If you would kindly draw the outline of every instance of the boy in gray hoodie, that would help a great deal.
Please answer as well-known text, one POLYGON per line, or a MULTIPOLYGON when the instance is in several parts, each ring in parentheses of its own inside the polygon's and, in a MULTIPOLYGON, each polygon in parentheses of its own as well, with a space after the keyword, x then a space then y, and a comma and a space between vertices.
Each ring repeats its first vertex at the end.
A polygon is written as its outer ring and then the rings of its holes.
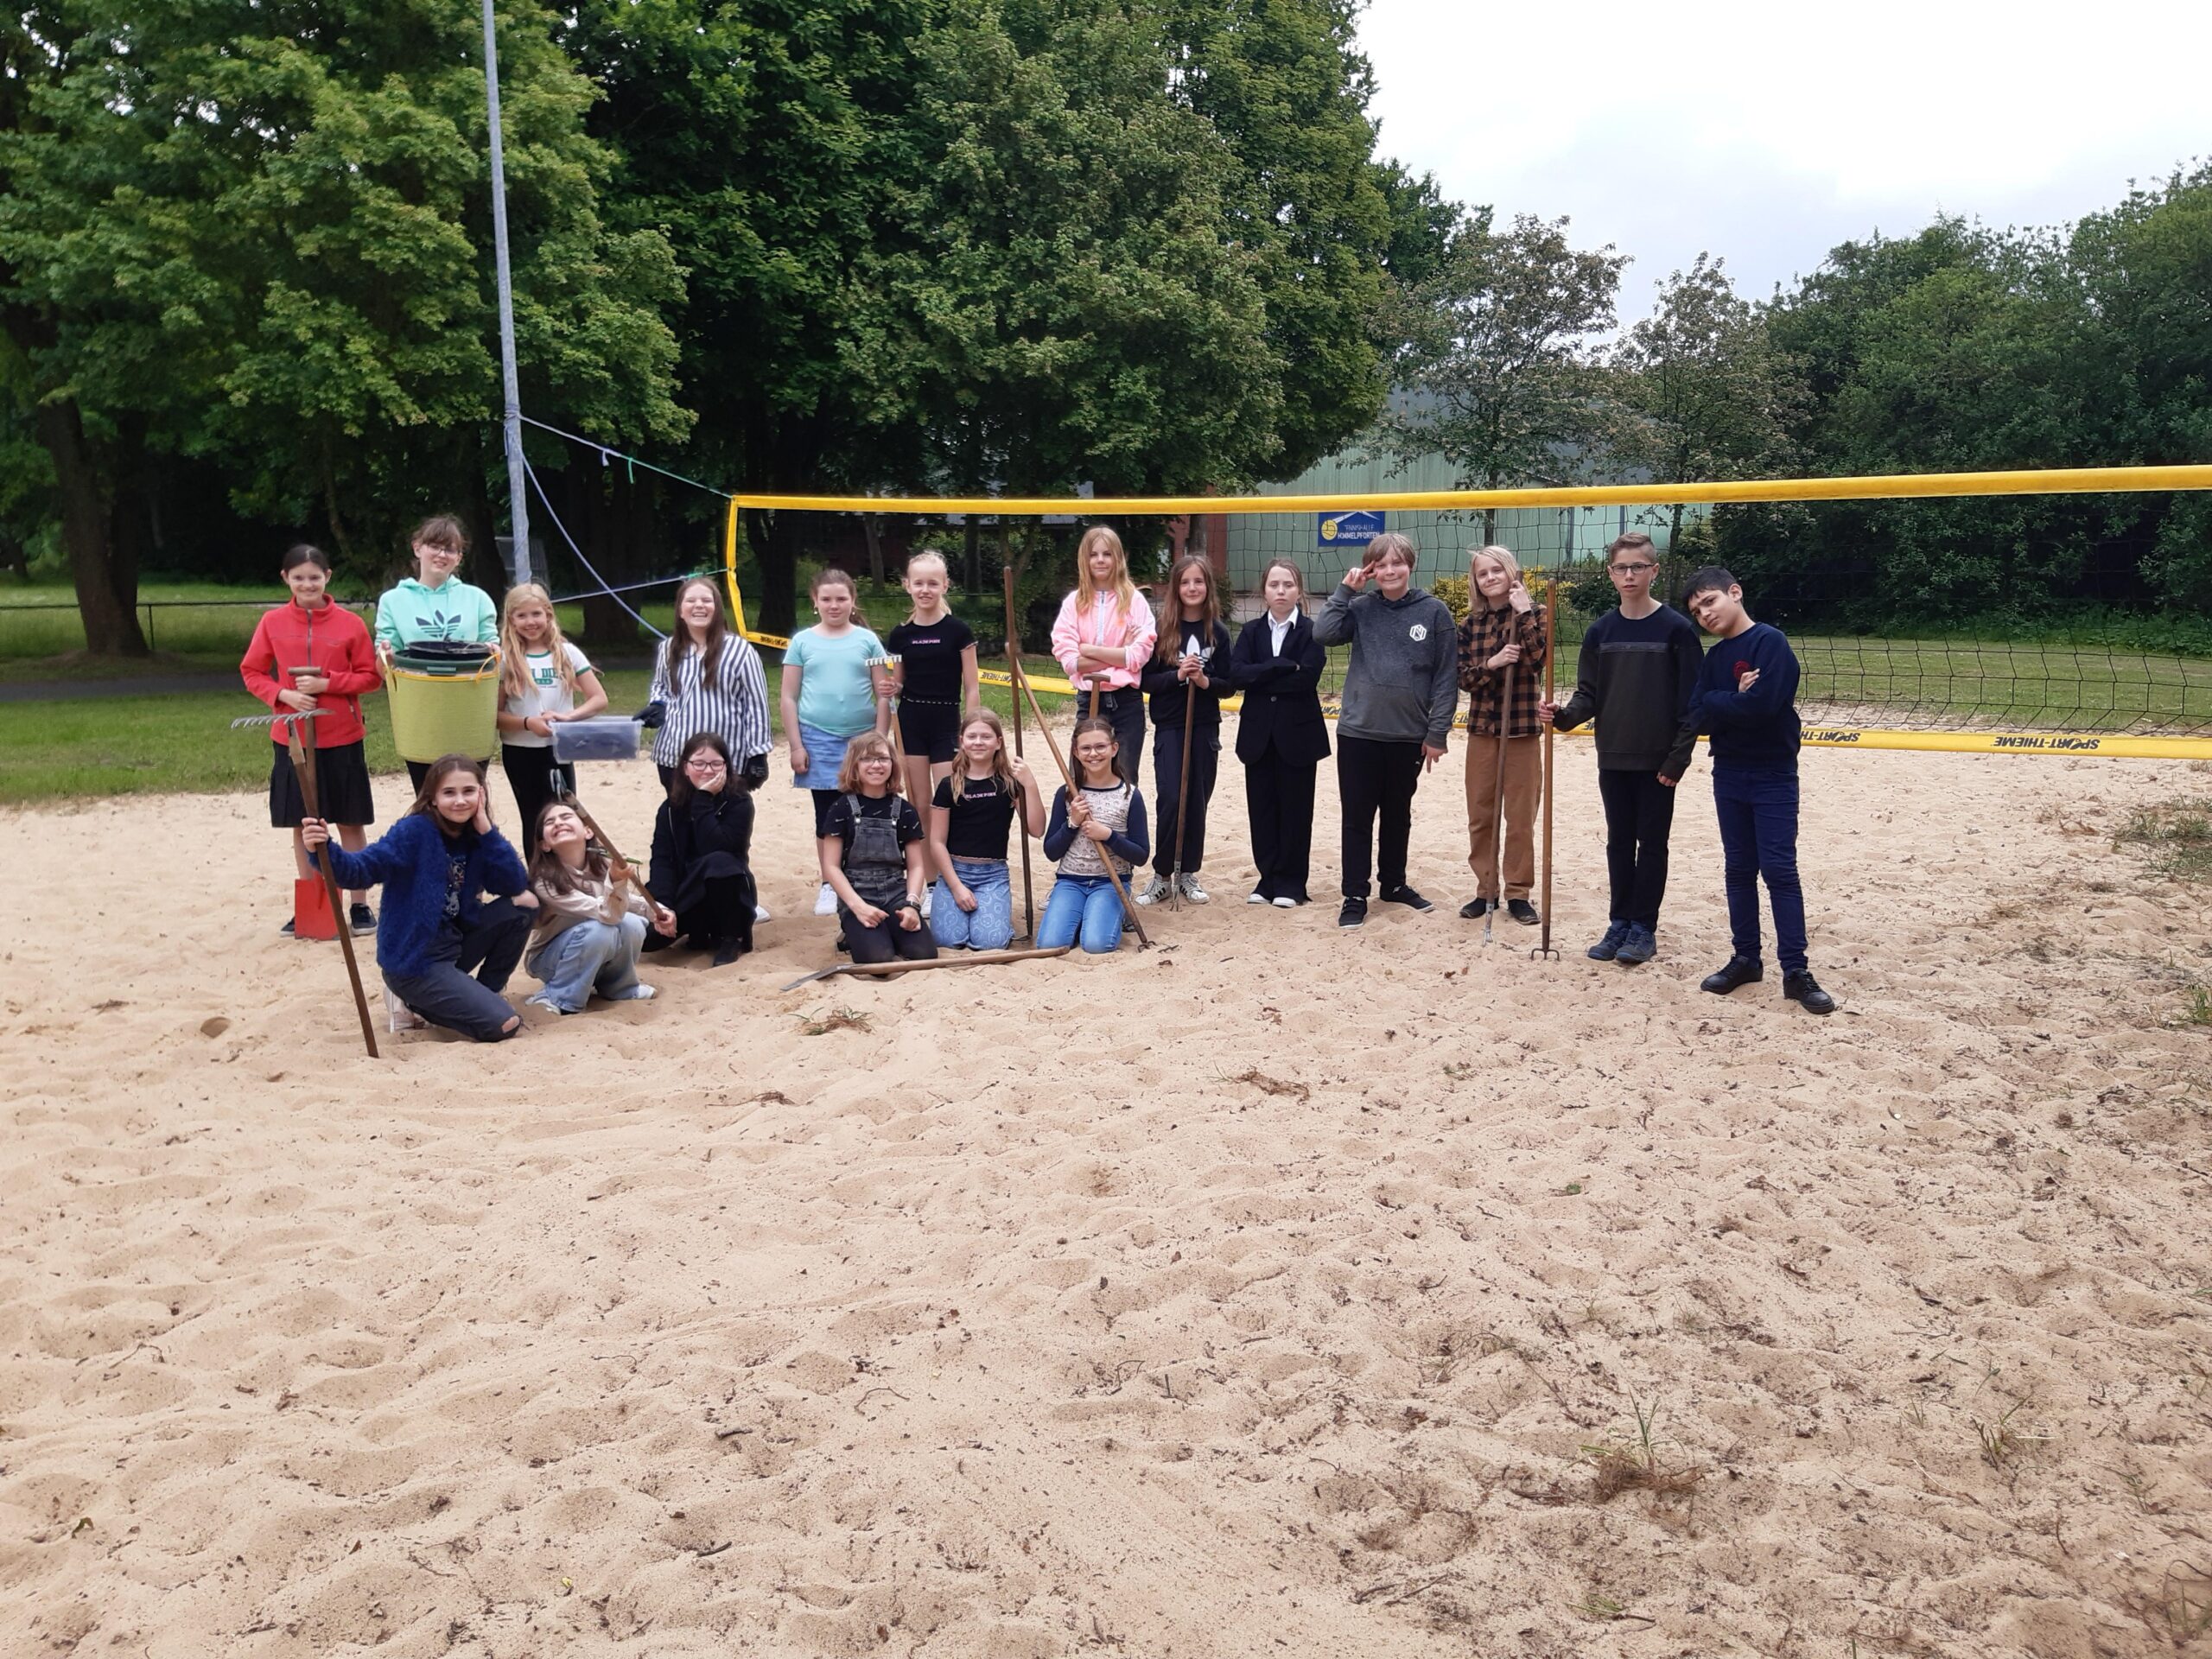
POLYGON ((1368 544, 1362 564, 1349 571, 1314 622, 1314 638, 1324 645, 1351 643, 1350 663, 1342 695, 1336 756, 1342 811, 1343 928, 1358 927, 1366 918, 1371 861, 1383 900, 1427 912, 1434 906, 1406 881, 1412 800, 1421 774, 1444 756, 1458 698, 1456 626, 1445 603, 1411 584, 1416 553, 1406 536, 1386 532, 1368 544), (1371 579, 1376 591, 1362 592, 1371 579))

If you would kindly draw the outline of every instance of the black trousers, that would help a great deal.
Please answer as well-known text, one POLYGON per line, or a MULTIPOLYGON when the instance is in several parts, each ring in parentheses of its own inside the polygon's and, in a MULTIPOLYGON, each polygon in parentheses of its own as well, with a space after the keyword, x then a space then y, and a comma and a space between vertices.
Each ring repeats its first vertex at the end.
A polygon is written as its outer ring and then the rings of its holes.
MULTIPOLYGON (((840 791, 834 789, 815 789, 810 791, 813 810, 815 839, 818 842, 828 835, 827 825, 830 811, 839 798, 840 791)), ((926 823, 928 803, 919 804, 918 809, 926 823)))
POLYGON ((1181 728, 1160 728, 1155 737, 1154 870, 1165 877, 1175 868, 1179 804, 1183 815, 1180 834, 1183 871, 1193 874, 1202 868, 1207 810, 1217 779, 1219 759, 1219 727, 1199 725, 1190 756, 1189 798, 1179 803, 1185 735, 1181 728))
POLYGON ((1610 918, 1656 930, 1668 880, 1669 839, 1677 791, 1660 784, 1656 772, 1600 769, 1597 778, 1606 823, 1606 850, 1611 887, 1610 918))
POLYGON ((685 938, 693 949, 709 949, 727 940, 749 953, 753 947, 755 882, 749 874, 708 878, 700 901, 677 912, 677 930, 675 937, 662 936, 657 930, 648 930, 643 949, 647 954, 669 948, 677 937, 685 938))
POLYGON ((1246 791, 1251 849, 1258 874, 1256 890, 1265 898, 1306 901, 1318 768, 1316 761, 1287 761, 1272 747, 1246 766, 1246 791))
MULTIPOLYGON (((1135 689, 1103 691, 1101 695, 1099 714, 1113 726, 1118 747, 1116 768, 1124 780, 1141 787, 1139 774, 1147 722, 1143 696, 1135 689)), ((1087 690, 1078 702, 1086 716, 1089 710, 1089 694, 1087 690)))
POLYGON ((1339 733, 1336 753, 1342 813, 1342 891, 1346 898, 1367 898, 1371 856, 1381 890, 1385 893, 1405 885, 1414 797, 1422 772, 1423 745, 1419 741, 1400 742, 1364 739, 1339 733), (1379 839, 1375 826, 1380 816, 1379 839))
POLYGON ((899 926, 899 912, 887 912, 884 921, 870 928, 841 908, 841 926, 852 960, 857 963, 885 963, 898 958, 911 960, 933 959, 938 954, 935 938, 927 922, 912 931, 899 926))
POLYGON ((520 909, 509 899, 500 898, 483 905, 474 921, 465 928, 456 918, 442 925, 423 972, 410 976, 385 970, 384 982, 403 1003, 430 1023, 481 1041, 496 1041, 509 1034, 504 1028, 514 1012, 499 994, 520 962, 531 927, 531 913, 520 909))
POLYGON ((556 765, 551 748, 502 744, 500 759, 520 815, 518 841, 526 863, 537 851, 537 822, 539 812, 556 794, 552 775, 558 772, 559 792, 574 793, 575 776, 573 766, 556 765))

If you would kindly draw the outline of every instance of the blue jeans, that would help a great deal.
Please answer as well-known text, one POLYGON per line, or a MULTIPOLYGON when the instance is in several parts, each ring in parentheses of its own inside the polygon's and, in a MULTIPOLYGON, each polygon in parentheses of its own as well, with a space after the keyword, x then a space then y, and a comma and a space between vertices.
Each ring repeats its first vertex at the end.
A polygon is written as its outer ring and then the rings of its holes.
POLYGON ((1079 942, 1084 952, 1096 954, 1110 954, 1120 948, 1123 906, 1111 878, 1060 875, 1056 879, 1037 929, 1036 944, 1042 949, 1059 949, 1079 942))
POLYGON ((632 1000, 639 988, 636 969, 646 931, 645 918, 630 913, 615 926, 594 920, 575 924, 543 944, 528 963, 529 972, 543 982, 543 988, 528 1000, 567 1014, 581 1013, 594 992, 608 1001, 632 1000))
POLYGON ((941 880, 931 904, 931 927, 938 944, 948 949, 971 947, 981 951, 1006 950, 1014 938, 1009 871, 1006 861, 955 860, 951 863, 961 882, 969 888, 977 903, 974 912, 963 911, 941 880))
POLYGON ((1762 956, 1758 883, 1764 878, 1774 916, 1780 965, 1785 975, 1807 969, 1807 927, 1796 858, 1796 839, 1800 803, 1799 779, 1795 771, 1716 769, 1713 773, 1713 791, 1725 857, 1724 875, 1733 950, 1737 956, 1756 960, 1762 956))

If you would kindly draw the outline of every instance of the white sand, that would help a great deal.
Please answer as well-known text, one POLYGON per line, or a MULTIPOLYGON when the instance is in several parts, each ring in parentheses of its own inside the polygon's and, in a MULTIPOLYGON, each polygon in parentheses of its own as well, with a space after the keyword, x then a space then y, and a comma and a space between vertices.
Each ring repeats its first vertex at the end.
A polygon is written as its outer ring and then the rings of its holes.
MULTIPOLYGON (((1419 799, 1414 877, 1442 906, 1339 935, 1330 901, 1293 913, 1247 908, 1240 769, 1224 764, 1208 909, 1157 915, 1154 953, 777 989, 829 958, 798 797, 773 786, 755 859, 777 920, 742 964, 657 962, 658 1001, 552 1020, 500 1048, 411 1037, 363 1058, 334 948, 280 942, 286 855, 257 797, 163 798, 0 815, 10 916, 0 990, 10 1099, 0 1193, 0 1652, 293 1654, 1257 1655, 2081 1656, 2165 1652, 2179 1575, 2212 1568, 2212 1038, 2175 1024, 2185 981, 2209 977, 2205 894, 2154 883, 2108 837, 2132 805, 2212 789, 2181 764, 1808 753, 1806 849, 1815 964, 1846 1008, 1825 1023, 1779 1001, 1776 981, 1721 1001, 1695 985, 1727 952, 1706 769, 1685 785, 1660 961, 1634 972, 1581 959, 1603 918, 1602 854, 1588 748, 1561 745, 1559 963, 1530 962, 1518 926, 1487 950, 1452 911, 1468 895, 1455 754, 1419 799), (1598 1497, 1586 1447, 1633 1441, 1637 1403, 1657 1413, 1657 1464, 1695 1483, 1686 1497, 1598 1497), (800 1014, 862 1009, 873 1027, 804 1036, 800 1014)), ((595 768, 588 798, 643 856, 652 774, 595 768)), ((1315 893, 1334 888, 1334 790, 1325 777, 1315 893)))

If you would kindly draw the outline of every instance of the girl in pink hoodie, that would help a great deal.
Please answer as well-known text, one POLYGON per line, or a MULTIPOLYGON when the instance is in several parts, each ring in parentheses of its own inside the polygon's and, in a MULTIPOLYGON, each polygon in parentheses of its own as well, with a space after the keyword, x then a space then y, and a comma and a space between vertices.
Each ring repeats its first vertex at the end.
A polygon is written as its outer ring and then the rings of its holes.
POLYGON ((1119 745, 1115 766, 1127 781, 1136 781, 1147 718, 1138 681, 1156 642, 1156 622, 1150 607, 1142 601, 1132 581, 1121 537, 1110 526, 1095 525, 1084 531, 1077 549, 1077 586, 1064 601, 1052 632, 1052 652, 1084 700, 1083 714, 1096 714, 1110 722, 1119 745))

